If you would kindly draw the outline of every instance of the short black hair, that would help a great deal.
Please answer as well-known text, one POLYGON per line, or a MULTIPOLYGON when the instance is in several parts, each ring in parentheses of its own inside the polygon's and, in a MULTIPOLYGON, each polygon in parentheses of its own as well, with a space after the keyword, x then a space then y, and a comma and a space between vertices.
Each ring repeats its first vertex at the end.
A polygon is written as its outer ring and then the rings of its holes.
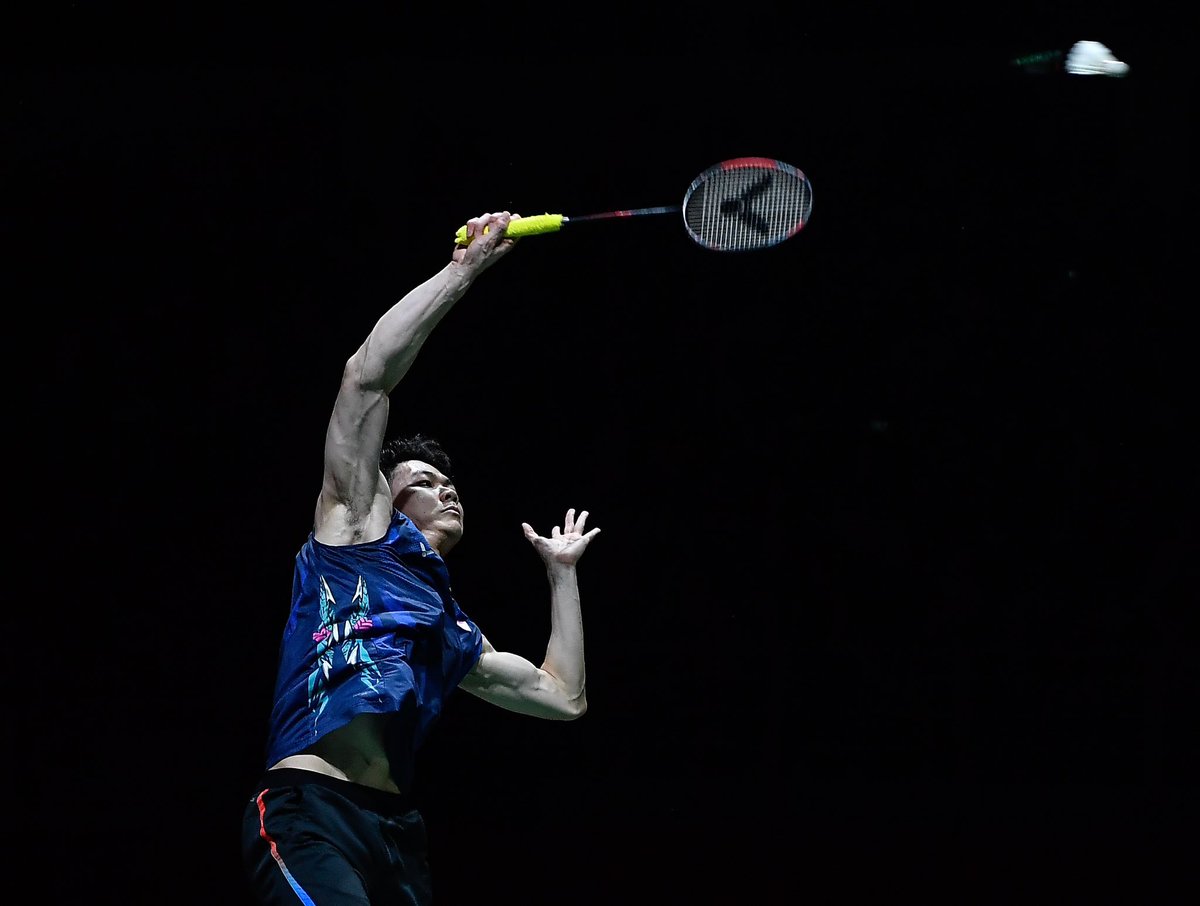
POLYGON ((400 463, 410 460, 420 460, 436 467, 449 479, 453 482, 453 473, 451 460, 437 439, 424 434, 418 433, 407 436, 396 438, 388 442, 382 447, 380 457, 380 469, 390 483, 396 468, 400 463))

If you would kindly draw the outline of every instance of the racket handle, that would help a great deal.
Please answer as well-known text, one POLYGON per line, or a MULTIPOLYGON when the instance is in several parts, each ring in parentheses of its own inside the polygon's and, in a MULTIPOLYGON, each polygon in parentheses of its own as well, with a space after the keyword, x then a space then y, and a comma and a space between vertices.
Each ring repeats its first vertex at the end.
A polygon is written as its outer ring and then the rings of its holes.
MULTIPOLYGON (((567 219, 563 214, 545 214, 511 219, 505 234, 508 238, 516 238, 559 231, 562 225, 567 219)), ((455 240, 457 244, 467 244, 467 229, 464 224, 456 233, 455 240)))

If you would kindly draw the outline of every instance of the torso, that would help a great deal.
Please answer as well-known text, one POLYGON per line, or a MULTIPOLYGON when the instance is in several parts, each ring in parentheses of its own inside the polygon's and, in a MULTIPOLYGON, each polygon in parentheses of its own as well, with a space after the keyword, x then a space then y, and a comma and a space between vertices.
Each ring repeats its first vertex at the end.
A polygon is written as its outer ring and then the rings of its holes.
POLYGON ((351 545, 327 545, 312 536, 297 555, 291 615, 282 639, 267 751, 270 768, 301 768, 392 793, 411 790, 416 752, 442 711, 445 700, 479 659, 483 636, 453 599, 444 561, 405 515, 395 510, 387 532, 379 540, 351 545))
POLYGON ((328 733, 304 752, 281 759, 272 768, 294 768, 308 770, 389 792, 401 791, 391 777, 389 762, 384 750, 383 733, 389 715, 362 714, 358 716, 342 728, 328 733))

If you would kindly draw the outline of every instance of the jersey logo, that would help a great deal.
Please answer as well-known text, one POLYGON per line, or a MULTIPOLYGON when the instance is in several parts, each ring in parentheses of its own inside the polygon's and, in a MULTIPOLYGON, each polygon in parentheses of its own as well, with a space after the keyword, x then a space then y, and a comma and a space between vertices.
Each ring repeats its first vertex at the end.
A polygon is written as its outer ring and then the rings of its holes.
POLYGON ((320 628, 312 634, 315 645, 315 660, 308 682, 308 701, 316 723, 328 702, 328 683, 338 668, 348 667, 356 673, 356 679, 375 692, 382 677, 379 666, 372 657, 360 633, 374 626, 368 615, 370 605, 368 588, 360 575, 348 615, 340 620, 336 616, 337 602, 324 576, 320 580, 320 594, 319 605, 322 622, 320 628))

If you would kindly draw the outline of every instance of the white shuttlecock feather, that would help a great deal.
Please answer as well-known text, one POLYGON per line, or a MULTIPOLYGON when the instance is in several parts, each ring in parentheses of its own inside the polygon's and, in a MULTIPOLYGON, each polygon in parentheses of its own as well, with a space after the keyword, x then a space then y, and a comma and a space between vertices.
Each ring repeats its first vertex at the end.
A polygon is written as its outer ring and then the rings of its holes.
POLYGON ((1100 42, 1083 40, 1076 42, 1069 51, 1065 63, 1066 72, 1073 75, 1090 75, 1123 76, 1128 73, 1130 66, 1114 57, 1110 49, 1100 42))

